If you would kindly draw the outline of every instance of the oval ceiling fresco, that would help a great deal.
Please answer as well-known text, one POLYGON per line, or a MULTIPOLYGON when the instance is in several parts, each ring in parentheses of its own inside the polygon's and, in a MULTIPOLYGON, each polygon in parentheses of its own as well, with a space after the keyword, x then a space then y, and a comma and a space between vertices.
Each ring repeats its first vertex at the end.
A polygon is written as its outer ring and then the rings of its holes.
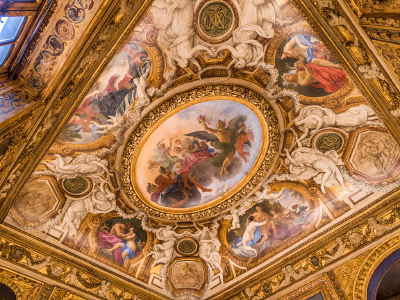
POLYGON ((132 181, 136 183, 135 189, 146 201, 156 205, 172 208, 188 208, 208 204, 217 199, 226 197, 239 189, 250 175, 258 158, 266 132, 256 108, 243 101, 235 100, 226 100, 222 97, 221 100, 200 101, 173 112, 161 120, 150 129, 134 159, 134 168, 132 172, 132 181))

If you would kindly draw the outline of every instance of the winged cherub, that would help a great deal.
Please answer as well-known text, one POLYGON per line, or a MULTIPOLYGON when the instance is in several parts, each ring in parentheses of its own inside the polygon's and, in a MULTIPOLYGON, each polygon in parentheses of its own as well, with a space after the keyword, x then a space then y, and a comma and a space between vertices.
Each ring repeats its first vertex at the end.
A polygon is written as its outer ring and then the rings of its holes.
MULTIPOLYGON (((197 131, 186 135, 210 142, 211 146, 220 151, 211 161, 211 164, 215 167, 221 167, 220 175, 228 174, 228 168, 232 162, 237 149, 238 136, 243 133, 244 123, 247 118, 245 115, 241 115, 230 120, 227 127, 224 121, 218 120, 216 124, 216 129, 208 127, 203 118, 199 118, 199 123, 200 121, 206 131, 197 131)), ((245 159, 245 154, 240 156, 245 159)), ((244 142, 249 145, 248 141, 244 142)))

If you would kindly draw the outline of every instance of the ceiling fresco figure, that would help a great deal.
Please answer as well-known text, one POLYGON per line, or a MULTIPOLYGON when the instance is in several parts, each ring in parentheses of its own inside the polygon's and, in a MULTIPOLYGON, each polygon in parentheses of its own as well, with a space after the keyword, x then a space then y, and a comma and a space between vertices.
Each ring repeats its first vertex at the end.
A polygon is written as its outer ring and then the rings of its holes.
POLYGON ((182 110, 167 120, 152 133, 137 157, 137 170, 141 170, 141 175, 137 180, 140 190, 147 192, 150 201, 156 204, 172 208, 186 208, 209 202, 223 194, 220 184, 222 181, 225 187, 234 187, 251 168, 257 158, 262 141, 262 131, 257 117, 250 108, 237 102, 222 100, 216 100, 198 103, 182 110), (179 129, 175 125, 179 123, 179 129), (210 124, 214 123, 215 127, 210 124))
MULTIPOLYGON (((156 0, 140 12, 141 20, 120 21, 125 33, 102 41, 107 43, 118 40, 107 53, 95 53, 105 61, 91 70, 84 87, 76 89, 77 108, 48 148, 21 189, 5 219, 7 230, 26 235, 34 242, 44 242, 43 249, 21 246, 17 238, 9 242, 0 236, 0 261, 4 258, 19 268, 63 284, 81 293, 104 299, 173 299, 182 300, 283 298, 290 285, 303 286, 306 280, 319 280, 312 293, 336 291, 334 271, 344 257, 349 261, 390 234, 392 238, 400 223, 400 204, 397 192, 400 181, 400 145, 383 121, 381 115, 361 92, 362 85, 345 71, 342 59, 326 37, 318 34, 289 0, 156 0), (69 265, 63 262, 72 257, 77 260, 69 265)), ((46 124, 38 125, 32 139, 40 139, 40 132, 53 125, 49 116, 46 124)), ((20 170, 8 177, 7 188, 20 178, 20 170)), ((118 15, 135 7, 132 1, 125 1, 118 15)), ((7 197, 7 190, 3 187, 0 197, 7 197)), ((371 64, 374 72, 378 74, 378 64, 371 64)), ((360 72, 373 72, 365 66, 360 72)), ((329 296, 331 300, 344 298, 329 296)))
POLYGON ((151 64, 146 51, 137 44, 128 42, 122 47, 121 51, 110 63, 103 74, 98 79, 88 95, 72 117, 59 137, 60 140, 65 142, 82 144, 95 141, 108 132, 113 125, 119 124, 120 118, 134 101, 138 97, 147 101, 144 89, 147 85, 147 80, 151 68, 151 64))
POLYGON ((130 223, 120 223, 123 219, 114 218, 107 221, 97 233, 98 241, 100 245, 107 253, 112 254, 116 262, 122 265, 124 265, 126 259, 133 258, 137 256, 142 250, 146 243, 146 233, 142 229, 137 219, 134 219, 134 222, 130 223))
POLYGON ((337 92, 345 85, 347 76, 335 59, 323 43, 323 42, 314 36, 306 34, 296 34, 285 39, 279 47, 276 59, 277 66, 281 71, 286 72, 282 78, 281 83, 285 86, 293 88, 301 94, 305 94, 309 96, 314 95, 325 95, 337 92))
POLYGON ((240 226, 232 231, 227 232, 227 239, 233 251, 241 257, 256 257, 265 252, 274 245, 301 230, 303 224, 307 223, 307 220, 310 213, 308 201, 301 194, 295 191, 286 190, 276 195, 281 195, 275 200, 265 199, 246 211, 239 218, 240 222, 240 226))

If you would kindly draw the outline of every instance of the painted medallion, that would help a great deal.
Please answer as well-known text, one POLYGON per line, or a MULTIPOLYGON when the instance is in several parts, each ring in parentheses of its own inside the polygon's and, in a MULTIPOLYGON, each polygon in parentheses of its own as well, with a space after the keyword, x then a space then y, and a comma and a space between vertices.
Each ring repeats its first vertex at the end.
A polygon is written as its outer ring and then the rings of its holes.
POLYGON ((307 222, 310 214, 310 207, 306 198, 300 192, 284 189, 282 197, 278 200, 264 200, 250 208, 242 215, 239 217, 240 223, 240 228, 227 232, 227 240, 235 254, 244 258, 253 257, 257 257, 263 253, 267 252, 277 244, 285 240, 296 233, 300 231, 307 222))
POLYGON ((149 201, 157 205, 173 208, 187 208, 205 204, 225 195, 238 187, 254 165, 258 157, 263 139, 262 127, 256 113, 248 106, 238 102, 229 100, 212 100, 198 103, 185 108, 166 119, 149 134, 136 158, 136 165, 134 175, 134 179, 141 193, 149 201))
POLYGON ((137 96, 137 88, 141 78, 147 79, 151 70, 151 63, 147 51, 137 44, 129 42, 123 45, 121 49, 118 53, 111 61, 93 86, 90 91, 72 117, 63 129, 58 137, 59 141, 75 144, 85 144, 96 141, 105 134, 102 129, 124 114, 126 110, 133 102, 137 96))
POLYGON ((120 217, 115 217, 109 219, 101 225, 97 233, 98 242, 100 246, 101 253, 107 256, 107 261, 114 261, 121 265, 125 265, 126 261, 137 257, 141 253, 147 242, 147 234, 142 228, 141 221, 135 218, 129 219, 124 219, 120 217))
POLYGON ((289 88, 295 90, 301 95, 312 97, 319 97, 329 95, 338 91, 345 85, 347 76, 325 45, 317 38, 313 36, 304 34, 295 34, 286 39, 278 48, 275 60, 275 64, 277 68, 282 75, 278 80, 278 85, 283 88, 289 88))

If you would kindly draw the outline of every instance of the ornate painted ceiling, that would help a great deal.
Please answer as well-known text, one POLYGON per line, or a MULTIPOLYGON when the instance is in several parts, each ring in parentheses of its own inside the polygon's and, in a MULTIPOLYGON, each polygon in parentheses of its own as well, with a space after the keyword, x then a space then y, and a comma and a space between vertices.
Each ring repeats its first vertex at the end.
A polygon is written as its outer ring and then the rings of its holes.
POLYGON ((328 0, 164 0, 146 1, 76 0, 38 1, 34 3, 6 1, 0 4, 3 27, 17 16, 25 18, 14 40, 2 43, 0 26, 0 47, 13 45, 5 56, 0 79, 0 289, 16 295, 16 299, 247 299, 367 299, 367 286, 378 261, 400 246, 400 201, 398 188, 400 181, 400 100, 399 96, 400 8, 394 1, 328 0))

